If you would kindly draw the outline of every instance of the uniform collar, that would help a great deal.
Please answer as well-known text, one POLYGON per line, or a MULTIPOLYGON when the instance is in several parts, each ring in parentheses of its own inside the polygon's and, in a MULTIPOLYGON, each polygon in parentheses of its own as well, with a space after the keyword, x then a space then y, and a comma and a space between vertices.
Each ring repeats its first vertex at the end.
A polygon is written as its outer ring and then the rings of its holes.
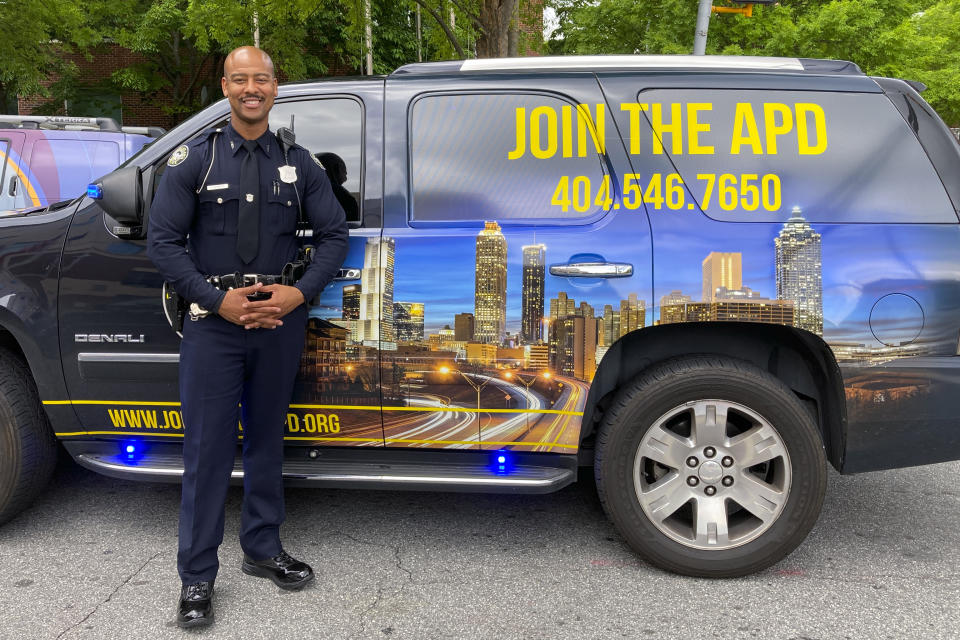
MULTIPOLYGON (((243 148, 243 143, 245 140, 232 126, 232 124, 228 124, 224 130, 225 135, 227 140, 230 145, 232 155, 236 155, 239 150, 243 148)), ((275 141, 275 136, 268 128, 256 141, 266 156, 269 156, 270 152, 271 146, 275 141)))

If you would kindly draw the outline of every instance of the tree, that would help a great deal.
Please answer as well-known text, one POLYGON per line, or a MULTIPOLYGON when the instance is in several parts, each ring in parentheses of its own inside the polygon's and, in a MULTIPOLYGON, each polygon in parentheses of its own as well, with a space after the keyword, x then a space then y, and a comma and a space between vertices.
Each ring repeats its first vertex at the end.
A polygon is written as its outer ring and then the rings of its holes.
MULTIPOLYGON (((856 63, 868 74, 922 80, 931 88, 924 96, 947 121, 957 125, 960 115, 960 0, 797 0, 771 6, 754 6, 753 17, 718 14, 711 18, 706 53, 847 59, 856 63)), ((689 54, 692 50, 697 3, 687 0, 552 0, 561 24, 548 46, 553 53, 571 54, 628 53, 667 54, 689 54)))
POLYGON ((939 2, 923 12, 912 16, 910 22, 919 40, 925 41, 917 55, 906 64, 905 76, 925 83, 929 88, 924 97, 952 127, 960 127, 960 0, 939 2))
POLYGON ((47 0, 40 2, 29 0, 8 0, 0 4, 0 108, 4 110, 17 94, 34 94, 49 95, 49 90, 43 83, 52 74, 69 75, 73 68, 62 56, 71 50, 70 42, 85 46, 97 38, 89 29, 84 27, 83 13, 77 3, 69 0, 47 0))
POLYGON ((411 0, 421 6, 441 30, 460 59, 471 57, 470 42, 476 42, 475 55, 479 58, 490 58, 520 55, 525 46, 540 49, 541 40, 525 41, 520 30, 521 15, 528 19, 538 18, 542 4, 536 0, 448 0, 422 0, 411 0), (448 20, 448 16, 454 16, 455 20, 448 20))

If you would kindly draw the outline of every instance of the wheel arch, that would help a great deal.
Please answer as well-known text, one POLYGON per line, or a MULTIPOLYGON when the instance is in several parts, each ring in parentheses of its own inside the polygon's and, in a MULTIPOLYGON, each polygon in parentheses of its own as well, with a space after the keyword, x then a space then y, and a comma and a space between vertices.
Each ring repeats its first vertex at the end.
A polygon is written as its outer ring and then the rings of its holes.
MULTIPOLYGON (((0 348, 5 349, 23 362, 29 370, 31 381, 42 401, 52 399, 59 400, 68 398, 61 364, 59 343, 54 330, 53 335, 54 343, 45 349, 34 337, 23 321, 8 309, 0 306, 0 348)), ((79 430, 79 425, 77 417, 71 406, 49 406, 43 403, 43 408, 51 424, 69 430, 79 430)))
POLYGON ((639 329, 622 337, 610 347, 597 368, 585 405, 580 439, 581 449, 592 450, 591 444, 605 409, 619 388, 647 368, 659 362, 679 356, 701 354, 721 355, 748 361, 778 378, 797 394, 815 404, 815 417, 828 460, 838 470, 842 468, 846 439, 846 410, 841 373, 831 350, 819 336, 796 328, 769 324, 731 322, 713 323, 680 323, 639 329))

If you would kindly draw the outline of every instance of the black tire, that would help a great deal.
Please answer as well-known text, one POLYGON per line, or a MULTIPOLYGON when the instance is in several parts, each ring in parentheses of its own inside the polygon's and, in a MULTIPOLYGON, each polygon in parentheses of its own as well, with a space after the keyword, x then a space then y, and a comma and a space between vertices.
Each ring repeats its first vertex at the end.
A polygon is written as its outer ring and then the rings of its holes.
POLYGON ((42 408, 28 368, 23 362, 8 351, 0 349, 0 524, 7 522, 32 503, 49 481, 57 462, 57 445, 45 413, 42 408))
POLYGON ((631 547, 650 563, 677 574, 715 578, 743 576, 766 568, 788 555, 805 539, 820 513, 826 486, 826 460, 818 428, 806 407, 780 380, 749 363, 726 357, 691 356, 658 363, 620 391, 604 416, 597 439, 595 473, 598 492, 605 511, 631 547), (778 507, 757 518, 759 500, 754 499, 750 508, 742 507, 753 488, 780 487, 778 507), (707 460, 710 446, 686 448, 697 439, 694 423, 705 436, 720 437, 725 446, 714 448, 714 460, 707 460), (698 523, 701 508, 704 514, 726 513, 714 518, 730 531, 717 543, 707 515, 698 523), (717 406, 725 407, 721 437, 720 418, 696 420, 697 415, 717 415, 717 406), (777 452, 782 454, 757 466, 746 464, 777 452), (776 449, 760 446, 773 435, 776 449), (742 453, 743 467, 727 454, 742 453), (706 524, 708 533, 698 536, 698 525, 706 524), (684 420, 690 422, 688 438, 684 439, 684 420), (656 520, 647 513, 673 514, 656 520), (722 484, 716 474, 724 473, 722 484))

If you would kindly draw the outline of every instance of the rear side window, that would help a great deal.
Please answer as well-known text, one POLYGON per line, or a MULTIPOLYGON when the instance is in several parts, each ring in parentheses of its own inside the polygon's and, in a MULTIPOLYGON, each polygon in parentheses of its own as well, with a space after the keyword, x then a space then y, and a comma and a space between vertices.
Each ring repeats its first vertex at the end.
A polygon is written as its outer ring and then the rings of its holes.
POLYGON ((0 138, 0 211, 13 209, 15 206, 14 196, 9 195, 10 187, 9 178, 15 177, 15 171, 7 171, 8 164, 13 164, 13 160, 9 158, 10 141, 7 139, 0 138))
POLYGON ((668 153, 685 185, 708 216, 725 221, 780 221, 789 218, 796 207, 809 222, 958 222, 942 184, 914 134, 888 99, 882 94, 814 92, 706 90, 656 90, 640 92, 637 103, 652 130, 628 142, 644 153, 668 153))
POLYGON ((30 160, 30 172, 45 185, 50 185, 45 194, 49 203, 82 195, 90 182, 114 170, 120 163, 120 149, 118 143, 107 141, 66 140, 55 140, 45 139, 35 141, 30 160))
POLYGON ((579 138, 577 105, 552 96, 528 94, 452 94, 423 96, 413 104, 410 116, 412 218, 416 221, 446 221, 555 220, 559 223, 590 218, 603 212, 581 193, 580 204, 561 214, 553 203, 561 179, 567 176, 568 182, 583 175, 596 185, 604 181, 603 162, 586 119, 584 137, 579 138), (526 136, 518 136, 518 117, 523 123, 526 136), (566 147, 561 131, 570 131, 566 147), (526 139, 521 150, 517 138, 526 139), (531 147, 538 144, 536 157, 531 147), (565 118, 572 124, 564 129, 565 118))

